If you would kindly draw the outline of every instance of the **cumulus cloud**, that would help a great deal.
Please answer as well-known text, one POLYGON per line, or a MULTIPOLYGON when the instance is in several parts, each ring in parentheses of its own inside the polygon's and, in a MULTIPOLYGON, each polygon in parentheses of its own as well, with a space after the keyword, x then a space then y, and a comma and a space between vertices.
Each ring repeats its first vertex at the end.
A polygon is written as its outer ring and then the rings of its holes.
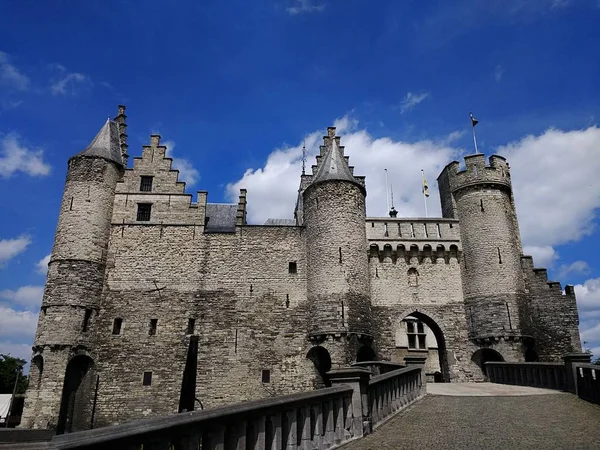
POLYGON ((311 13, 320 12, 325 9, 325 3, 319 4, 314 3, 310 0, 291 0, 291 6, 286 7, 286 11, 291 15, 295 15, 307 13, 311 13))
POLYGON ((30 83, 29 77, 24 74, 14 65, 10 63, 9 56, 5 53, 0 51, 0 84, 21 91, 28 90, 30 83))
MULTIPOLYGON (((365 130, 358 129, 358 121, 347 116, 334 122, 338 135, 342 135, 341 144, 345 146, 345 154, 350 157, 350 164, 356 166, 355 175, 366 175, 367 191, 367 214, 373 216, 387 216, 387 208, 384 169, 388 169, 389 180, 394 188, 395 206, 401 216, 417 217, 425 215, 421 190, 421 169, 425 170, 426 177, 431 180, 430 185, 429 211, 431 215, 440 215, 439 196, 436 189, 432 188, 433 182, 444 166, 456 156, 458 150, 441 142, 426 140, 413 143, 397 141, 387 137, 376 139, 365 130)), ((302 142, 295 146, 277 149, 270 154, 263 168, 248 169, 241 179, 227 186, 228 196, 232 202, 236 200, 240 188, 248 188, 248 218, 251 223, 263 223, 268 218, 293 218, 294 206, 297 198, 302 162, 302 142)), ((308 173, 315 160, 325 130, 310 133, 305 137, 308 173)))
POLYGON ((0 239, 0 268, 8 261, 24 251, 31 243, 31 238, 26 235, 22 235, 18 237, 13 239, 0 239))
POLYGON ((0 291, 0 299, 7 301, 13 304, 17 304, 29 308, 35 308, 40 306, 42 299, 44 290, 44 286, 34 286, 28 285, 20 287, 16 290, 5 289, 0 291))
POLYGON ((29 337, 33 338, 37 326, 38 314, 30 311, 17 311, 8 307, 0 305, 0 337, 14 338, 17 337, 29 337))
POLYGON ((582 343, 585 348, 589 348, 596 357, 600 357, 600 278, 587 279, 583 284, 578 284, 574 286, 580 317, 580 331, 582 343))
POLYGON ((46 275, 48 270, 48 266, 51 256, 52 255, 48 254, 38 262, 36 264, 37 272, 43 275, 46 275))
POLYGON ((425 92, 419 93, 408 92, 403 100, 399 106, 401 114, 403 114, 408 111, 409 111, 429 97, 429 93, 425 92))
POLYGON ((511 172, 517 210, 522 237, 525 244, 531 248, 543 248, 548 260, 553 258, 549 248, 579 240, 593 232, 596 212, 600 206, 600 185, 597 181, 597 174, 600 170, 600 159, 595 156, 600 145, 600 130, 595 125, 583 130, 565 131, 550 129, 538 136, 527 136, 518 141, 497 148, 495 152, 506 157, 512 166, 511 172))
POLYGON ((59 64, 53 64, 51 67, 55 74, 50 85, 50 91, 54 96, 61 95, 69 95, 73 96, 76 95, 83 90, 90 88, 93 84, 91 78, 86 74, 75 72, 70 72, 63 66, 59 64))
POLYGON ((553 268, 555 262, 559 259, 559 255, 552 246, 527 246, 527 245, 523 247, 523 251, 525 255, 529 255, 533 257, 535 265, 539 267, 553 268))
POLYGON ((19 141, 19 136, 15 134, 0 136, 0 178, 8 178, 17 172, 22 172, 31 176, 43 176, 50 174, 50 165, 45 162, 43 158, 43 150, 28 148, 19 141))
POLYGON ((557 273, 558 279, 563 279, 573 275, 587 275, 591 273, 591 269, 588 263, 584 261, 578 260, 568 264, 562 264, 559 268, 557 273))
MULTIPOLYGON (((0 343, 0 354, 4 354, 9 355, 13 357, 22 359, 28 361, 30 360, 32 350, 31 349, 31 344, 15 343, 9 340, 2 340, 0 343)), ((28 370, 28 363, 24 369, 24 374, 27 374, 28 370)), ((33 336, 32 334, 30 341, 33 342, 33 336)))
POLYGON ((173 157, 172 168, 179 170, 179 181, 186 182, 187 186, 192 186, 196 184, 199 180, 200 176, 198 171, 188 159, 173 156, 173 152, 176 145, 174 141, 170 140, 163 143, 167 148, 167 157, 173 157))

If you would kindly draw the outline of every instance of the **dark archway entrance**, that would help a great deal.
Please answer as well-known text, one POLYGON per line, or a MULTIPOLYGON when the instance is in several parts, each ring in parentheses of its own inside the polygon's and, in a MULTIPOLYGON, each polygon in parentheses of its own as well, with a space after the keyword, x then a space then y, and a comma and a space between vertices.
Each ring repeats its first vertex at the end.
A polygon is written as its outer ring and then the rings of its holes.
POLYGON ((89 357, 82 354, 71 359, 68 364, 66 369, 59 416, 56 433, 60 434, 84 430, 90 428, 90 424, 93 394, 93 360, 89 357))
MULTIPOLYGON (((438 348, 438 355, 439 359, 440 373, 436 376, 434 378, 436 382, 450 382, 450 373, 445 339, 442 331, 438 324, 430 317, 421 312, 415 311, 405 317, 405 319, 409 317, 413 318, 425 324, 432 332, 437 342, 438 348)), ((418 336, 419 331, 417 327, 416 331, 418 336)), ((415 342, 418 344, 418 337, 415 342)), ((409 342, 409 349, 410 347, 410 340, 409 342)))
POLYGON ((532 348, 528 348, 525 352, 524 356, 525 358, 525 362, 538 362, 539 360, 539 356, 537 352, 532 348))
POLYGON ((504 360, 503 356, 495 350, 488 348, 483 348, 476 351, 472 356, 471 360, 480 367, 485 377, 487 377, 485 366, 485 362, 503 362, 504 360))
POLYGON ((325 348, 320 346, 316 346, 311 349, 307 354, 307 358, 313 362, 315 368, 318 375, 317 386, 319 388, 332 386, 326 374, 331 370, 332 363, 331 358, 329 352, 325 348))
POLYGON ((365 345, 364 345, 358 349, 356 361, 358 362, 371 361, 376 361, 377 359, 376 353, 372 347, 365 345))

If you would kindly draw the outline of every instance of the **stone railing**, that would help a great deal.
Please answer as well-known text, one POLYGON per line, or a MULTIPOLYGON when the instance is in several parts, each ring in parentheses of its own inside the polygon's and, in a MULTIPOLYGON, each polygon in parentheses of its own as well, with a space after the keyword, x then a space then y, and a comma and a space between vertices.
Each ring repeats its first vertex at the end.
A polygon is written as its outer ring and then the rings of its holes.
POLYGON ((587 401, 598 404, 600 405, 600 365, 584 364, 575 364, 576 374, 576 383, 577 395, 581 398, 587 401))
POLYGON ((59 449, 98 450, 109 448, 132 450, 247 450, 298 450, 331 449, 370 433, 372 429, 425 394, 425 380, 420 365, 395 370, 373 377, 370 370, 358 367, 333 370, 327 373, 333 387, 318 390, 247 402, 217 408, 137 421, 119 425, 56 436, 44 448, 59 449))
POLYGON ((516 385, 559 390, 567 390, 567 380, 564 363, 537 363, 539 362, 527 363, 495 362, 487 362, 485 365, 487 376, 490 382, 495 383, 516 385))
POLYGON ((384 423, 389 418, 426 394, 426 387, 425 380, 421 366, 411 366, 400 369, 376 376, 369 380, 368 390, 369 408, 372 425, 373 429, 384 423))

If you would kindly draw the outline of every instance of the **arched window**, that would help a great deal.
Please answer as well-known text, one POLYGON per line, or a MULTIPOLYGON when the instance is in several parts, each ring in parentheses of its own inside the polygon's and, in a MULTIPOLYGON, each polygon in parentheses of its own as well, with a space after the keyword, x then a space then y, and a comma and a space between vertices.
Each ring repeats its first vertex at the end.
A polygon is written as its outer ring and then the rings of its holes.
POLYGON ((410 268, 407 273, 408 277, 408 283, 409 287, 417 287, 418 285, 418 273, 417 269, 413 268, 410 268))

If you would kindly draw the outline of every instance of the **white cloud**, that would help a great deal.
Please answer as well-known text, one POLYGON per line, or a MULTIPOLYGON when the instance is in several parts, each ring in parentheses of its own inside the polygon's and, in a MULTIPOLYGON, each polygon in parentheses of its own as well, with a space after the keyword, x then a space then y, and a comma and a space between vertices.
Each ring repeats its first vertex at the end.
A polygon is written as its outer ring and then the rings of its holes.
POLYGON ((494 77, 496 81, 496 82, 500 82, 502 78, 505 71, 505 70, 502 65, 497 65, 494 71, 494 77))
POLYGON ((429 97, 429 93, 425 92, 421 93, 416 93, 408 92, 403 100, 399 106, 401 113, 402 114, 413 109, 416 106, 422 102, 429 97))
POLYGON ((86 74, 75 72, 70 72, 63 66, 59 64, 53 64, 50 68, 54 70, 56 74, 52 80, 50 86, 50 92, 54 95, 77 95, 80 91, 88 88, 93 85, 91 78, 86 74))
POLYGON ((506 157, 512 168, 511 173, 520 228, 524 244, 532 248, 543 248, 548 260, 553 261, 549 247, 553 250, 555 246, 579 240, 593 232, 595 224, 596 212, 600 206, 600 185, 597 181, 597 175, 600 171, 600 158, 595 157, 600 146, 600 130, 595 125, 583 130, 565 131, 550 129, 538 136, 527 136, 518 141, 497 148, 494 152, 506 157))
POLYGON ((179 170, 179 181, 185 181, 188 187, 196 184, 199 180, 200 176, 198 171, 188 159, 173 156, 173 152, 176 145, 174 141, 170 140, 163 143, 167 148, 167 157, 173 157, 172 168, 179 170))
POLYGON ((558 279, 563 279, 568 277, 572 275, 587 275, 591 273, 591 269, 588 263, 584 261, 578 260, 568 264, 562 264, 559 268, 557 274, 558 279))
MULTIPOLYGON (((8 340, 9 341, 0 341, 0 354, 10 355, 10 356, 28 361, 30 360, 32 352, 32 344, 22 344, 14 343, 8 340)), ((23 372, 25 375, 28 371, 27 368, 27 364, 23 372)), ((31 342, 33 342, 33 336, 31 336, 31 342)))
POLYGON ((22 235, 18 237, 13 239, 4 239, 0 240, 0 267, 7 262, 25 250, 31 243, 31 238, 26 235, 22 235))
MULTIPOLYGON (((341 144, 345 146, 345 152, 350 158, 350 164, 356 167, 355 175, 366 175, 367 191, 367 213, 372 216, 387 216, 384 174, 384 169, 388 169, 389 181, 394 186, 395 206, 401 216, 416 217, 425 215, 421 190, 421 169, 424 169, 429 181, 431 197, 428 202, 430 215, 440 215, 439 194, 433 186, 435 179, 444 166, 456 156, 457 150, 442 143, 428 140, 411 143, 393 140, 389 138, 374 138, 365 130, 359 130, 357 120, 346 117, 335 121, 337 135, 342 135, 341 144)), ((241 179, 227 186, 227 194, 231 201, 236 201, 240 187, 248 189, 248 218, 250 223, 263 223, 268 218, 292 218, 298 191, 302 162, 302 142, 295 146, 277 149, 270 154, 263 168, 248 169, 241 179)), ((324 130, 320 130, 307 135, 305 139, 307 151, 307 173, 315 160, 324 130)))
POLYGON ((38 274, 39 273, 43 275, 46 275, 48 270, 48 266, 51 256, 52 255, 48 254, 38 262, 36 264, 38 274))
POLYGON ((17 69, 17 67, 10 63, 9 56, 5 53, 0 51, 0 84, 13 88, 17 90, 24 91, 28 89, 30 82, 29 78, 17 69))
POLYGON ((582 343, 585 348, 592 348, 592 352, 596 357, 600 357, 600 277, 586 280, 583 284, 578 284, 574 286, 580 318, 580 331, 582 343))
POLYGON ((25 336, 33 338, 36 329, 38 318, 38 314, 30 311, 17 311, 11 308, 0 305, 0 337, 7 337, 12 338, 25 336))
POLYGON ((559 256, 552 246, 524 246, 523 251, 525 255, 529 255, 533 257, 536 267, 541 267, 552 268, 554 264, 559 258, 559 256))
POLYGON ((48 175, 50 171, 50 165, 43 161, 43 150, 39 149, 31 149, 26 147, 19 142, 19 137, 15 134, 0 136, 0 177, 7 178, 20 171, 31 176, 41 176, 48 175))
POLYGON ((0 299, 29 308, 35 308, 40 307, 44 290, 44 286, 35 286, 27 285, 14 290, 7 289, 0 291, 0 299))
POLYGON ((291 0, 292 6, 287 7, 286 10, 290 15, 296 15, 306 13, 322 12, 325 8, 325 4, 315 4, 310 0, 291 0))

